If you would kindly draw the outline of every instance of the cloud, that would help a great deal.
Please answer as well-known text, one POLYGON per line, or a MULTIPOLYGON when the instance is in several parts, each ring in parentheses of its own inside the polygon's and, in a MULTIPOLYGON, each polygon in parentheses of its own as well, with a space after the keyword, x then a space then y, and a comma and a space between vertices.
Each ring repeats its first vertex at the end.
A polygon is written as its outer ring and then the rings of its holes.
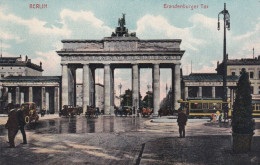
POLYGON ((104 37, 105 36, 109 36, 112 32, 114 30, 109 27, 104 25, 104 22, 96 17, 95 16, 93 12, 87 11, 74 11, 67 9, 63 9, 60 13, 60 19, 61 19, 60 23, 63 24, 66 29, 73 29, 72 32, 72 37, 74 37, 86 39, 86 38, 90 39, 94 38, 95 39, 99 38, 100 39, 104 37))
POLYGON ((47 22, 45 21, 40 20, 36 18, 26 19, 24 19, 15 15, 11 14, 4 14, 0 9, 0 20, 2 21, 6 21, 9 23, 15 24, 22 25, 29 29, 29 33, 36 35, 55 35, 68 36, 71 32, 71 31, 63 27, 61 28, 59 28, 53 25, 50 26, 52 27, 46 27, 47 22))
POLYGON ((60 71, 61 69, 60 64, 60 60, 61 62, 60 56, 57 55, 55 51, 56 50, 51 50, 53 51, 43 52, 36 52, 36 54, 38 57, 34 59, 32 59, 33 61, 33 63, 35 63, 39 65, 40 62, 42 62, 42 67, 43 65, 44 72, 43 72, 45 76, 48 75, 54 76, 61 75, 60 71))
POLYGON ((18 36, 13 35, 1 29, 0 30, 0 38, 4 40, 14 40, 19 43, 19 42, 23 42, 25 40, 23 40, 18 36))
POLYGON ((137 29, 136 31, 138 36, 146 38, 151 38, 155 39, 152 37, 159 38, 169 38, 182 39, 183 41, 183 46, 184 48, 188 48, 194 51, 198 51, 197 46, 202 44, 206 42, 205 41, 201 39, 195 38, 191 32, 191 28, 190 27, 184 28, 179 28, 175 26, 170 24, 168 20, 162 16, 158 15, 159 16, 155 16, 148 14, 140 18, 137 22, 137 29))

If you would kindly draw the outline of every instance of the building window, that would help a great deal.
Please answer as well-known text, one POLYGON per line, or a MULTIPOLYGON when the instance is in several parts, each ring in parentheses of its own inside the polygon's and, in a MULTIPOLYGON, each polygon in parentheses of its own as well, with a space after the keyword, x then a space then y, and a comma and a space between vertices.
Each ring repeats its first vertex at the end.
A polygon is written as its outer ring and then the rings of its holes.
POLYGON ((253 94, 254 89, 255 88, 251 86, 251 94, 253 94))
POLYGON ((253 79, 254 77, 254 72, 250 72, 250 79, 253 79))
POLYGON ((4 74, 1 74, 1 78, 4 78, 4 74))
POLYGON ((259 72, 259 80, 260 78, 260 70, 259 72))
POLYGON ((232 72, 232 76, 235 76, 235 72, 232 72))
POLYGON ((258 94, 260 94, 260 87, 259 85, 258 94))

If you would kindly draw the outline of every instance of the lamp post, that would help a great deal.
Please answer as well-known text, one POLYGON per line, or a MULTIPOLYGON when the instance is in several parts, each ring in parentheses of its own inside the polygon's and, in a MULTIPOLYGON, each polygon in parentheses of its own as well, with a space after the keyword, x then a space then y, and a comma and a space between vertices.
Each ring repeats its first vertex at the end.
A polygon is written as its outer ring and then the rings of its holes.
MULTIPOLYGON (((218 16, 218 30, 220 30, 220 26, 219 17, 222 13, 223 14, 224 26, 224 35, 223 52, 223 101, 226 102, 227 102, 227 88, 226 84, 227 70, 227 61, 226 44, 226 27, 229 31, 230 29, 230 15, 228 11, 227 9, 226 11, 226 3, 224 3, 224 10, 219 13, 218 16)), ((224 116, 226 121, 228 109, 228 105, 227 104, 223 104, 224 116)))
POLYGON ((120 97, 119 95, 120 101, 120 108, 121 106, 121 91, 122 85, 121 82, 118 86, 118 87, 120 91, 120 97))
POLYGON ((147 93, 148 97, 148 101, 147 103, 148 105, 147 106, 149 107, 149 90, 151 87, 152 86, 148 84, 147 86, 148 92, 147 93))

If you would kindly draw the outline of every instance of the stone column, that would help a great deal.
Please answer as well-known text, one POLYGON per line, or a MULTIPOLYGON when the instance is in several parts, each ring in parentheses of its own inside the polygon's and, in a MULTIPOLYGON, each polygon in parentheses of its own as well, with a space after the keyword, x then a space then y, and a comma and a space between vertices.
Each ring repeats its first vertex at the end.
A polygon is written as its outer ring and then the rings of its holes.
POLYGON ((139 108, 139 71, 138 64, 133 64, 132 67, 132 92, 133 90, 132 99, 132 103, 135 108, 135 109, 139 108))
POLYGON ((185 86, 185 94, 184 92, 185 96, 184 94, 184 100, 187 100, 188 96, 188 88, 189 87, 185 86))
POLYGON ((212 89, 212 98, 215 98, 216 96, 215 86, 213 86, 212 89))
POLYGON ((12 93, 10 92, 8 92, 8 103, 12 103, 12 93))
POLYGON ((49 92, 46 92, 46 101, 45 108, 46 106, 46 111, 49 111, 50 110, 49 105, 49 92))
POLYGON ((16 87, 16 97, 15 104, 20 104, 20 88, 18 87, 16 87))
POLYGON ((111 84, 110 82, 111 86, 111 97, 110 95, 111 99, 110 110, 111 114, 114 114, 114 95, 115 97, 114 93, 115 95, 114 90, 114 68, 110 68, 111 70, 111 84))
POLYGON ((110 66, 109 64, 105 64, 104 67, 104 113, 107 114, 111 114, 111 95, 110 97, 111 93, 111 71, 110 66))
POLYGON ((41 109, 45 109, 46 111, 46 92, 45 87, 42 87, 41 92, 41 109))
POLYGON ((91 106, 95 106, 95 68, 93 68, 89 70, 89 74, 90 78, 89 77, 90 82, 89 85, 90 87, 89 91, 90 89, 90 95, 89 93, 90 97, 90 101, 89 101, 91 106))
POLYGON ((54 90, 54 113, 59 113, 59 87, 55 87, 54 90))
POLYGON ((202 87, 199 87, 198 93, 198 97, 202 97, 202 87))
POLYGON ((64 105, 68 105, 68 68, 67 64, 62 64, 62 108, 63 106, 64 105))
POLYGON ((227 87, 227 99, 231 97, 231 91, 229 87, 227 87))
POLYGON ((0 99, 2 97, 3 93, 3 88, 0 82, 0 99))
POLYGON ((72 66, 68 68, 68 105, 76 106, 76 68, 72 66))
POLYGON ((233 107, 233 103, 234 95, 234 91, 231 87, 230 91, 231 89, 230 96, 231 108, 233 107))
POLYGON ((158 115, 160 101, 160 69, 159 64, 153 64, 153 102, 154 106, 153 104, 154 115, 158 115))
POLYGON ((23 104, 24 102, 24 92, 21 92, 20 95, 20 104, 23 104))
POLYGON ((83 111, 84 115, 87 109, 87 106, 91 105, 90 104, 90 79, 89 72, 90 74, 89 64, 84 64, 83 67, 83 92, 82 91, 83 97, 83 111))
POLYGON ((174 100, 174 109, 177 110, 180 108, 180 103, 178 103, 178 99, 179 101, 181 97, 181 81, 180 77, 181 79, 180 70, 180 64, 175 64, 174 72, 174 76, 171 77, 174 77, 174 97, 175 95, 174 100))
POLYGON ((33 102, 33 87, 29 87, 29 91, 28 95, 29 99, 28 98, 29 102, 33 102))

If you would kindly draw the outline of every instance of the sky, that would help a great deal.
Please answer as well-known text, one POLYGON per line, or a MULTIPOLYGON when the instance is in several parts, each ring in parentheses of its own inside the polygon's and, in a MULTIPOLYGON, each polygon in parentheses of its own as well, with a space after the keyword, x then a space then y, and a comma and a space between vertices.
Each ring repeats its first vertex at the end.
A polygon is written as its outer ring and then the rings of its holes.
MULTIPOLYGON (((136 32, 138 39, 182 39, 181 48, 185 53, 181 61, 181 66, 185 75, 190 74, 192 60, 192 72, 215 72, 217 61, 223 60, 223 15, 220 15, 221 30, 217 31, 218 13, 222 11, 225 3, 230 14, 231 20, 231 29, 227 33, 227 52, 230 59, 241 58, 252 58, 253 54, 252 48, 255 48, 255 56, 260 55, 260 0, 250 0, 246 1, 242 0, 0 0, 0 38, 2 42, 2 53, 4 57, 19 56, 20 54, 24 57, 26 54, 35 64, 43 63, 44 75, 61 75, 60 58, 55 51, 62 49, 61 39, 102 39, 111 35, 117 25, 118 18, 122 17, 122 13, 126 13, 126 27, 132 32, 136 32), (187 8, 183 9, 164 8, 164 6, 175 5, 198 5, 198 9, 187 8), (30 8, 30 4, 47 4, 47 8, 41 9, 34 9, 30 8)), ((115 72, 115 88, 118 96, 118 86, 120 82, 123 86, 122 91, 131 88, 131 69, 117 69, 115 72)), ((160 98, 165 97, 166 90, 165 89, 166 85, 170 86, 171 78, 169 69, 161 70, 160 84, 161 86, 160 98)), ((151 69, 141 69, 141 90, 143 97, 147 89, 147 84, 151 84, 151 69)), ((96 74, 96 81, 103 83, 103 70, 98 70, 96 74)), ((80 69, 77 72, 77 81, 81 82, 82 73, 80 69)))

